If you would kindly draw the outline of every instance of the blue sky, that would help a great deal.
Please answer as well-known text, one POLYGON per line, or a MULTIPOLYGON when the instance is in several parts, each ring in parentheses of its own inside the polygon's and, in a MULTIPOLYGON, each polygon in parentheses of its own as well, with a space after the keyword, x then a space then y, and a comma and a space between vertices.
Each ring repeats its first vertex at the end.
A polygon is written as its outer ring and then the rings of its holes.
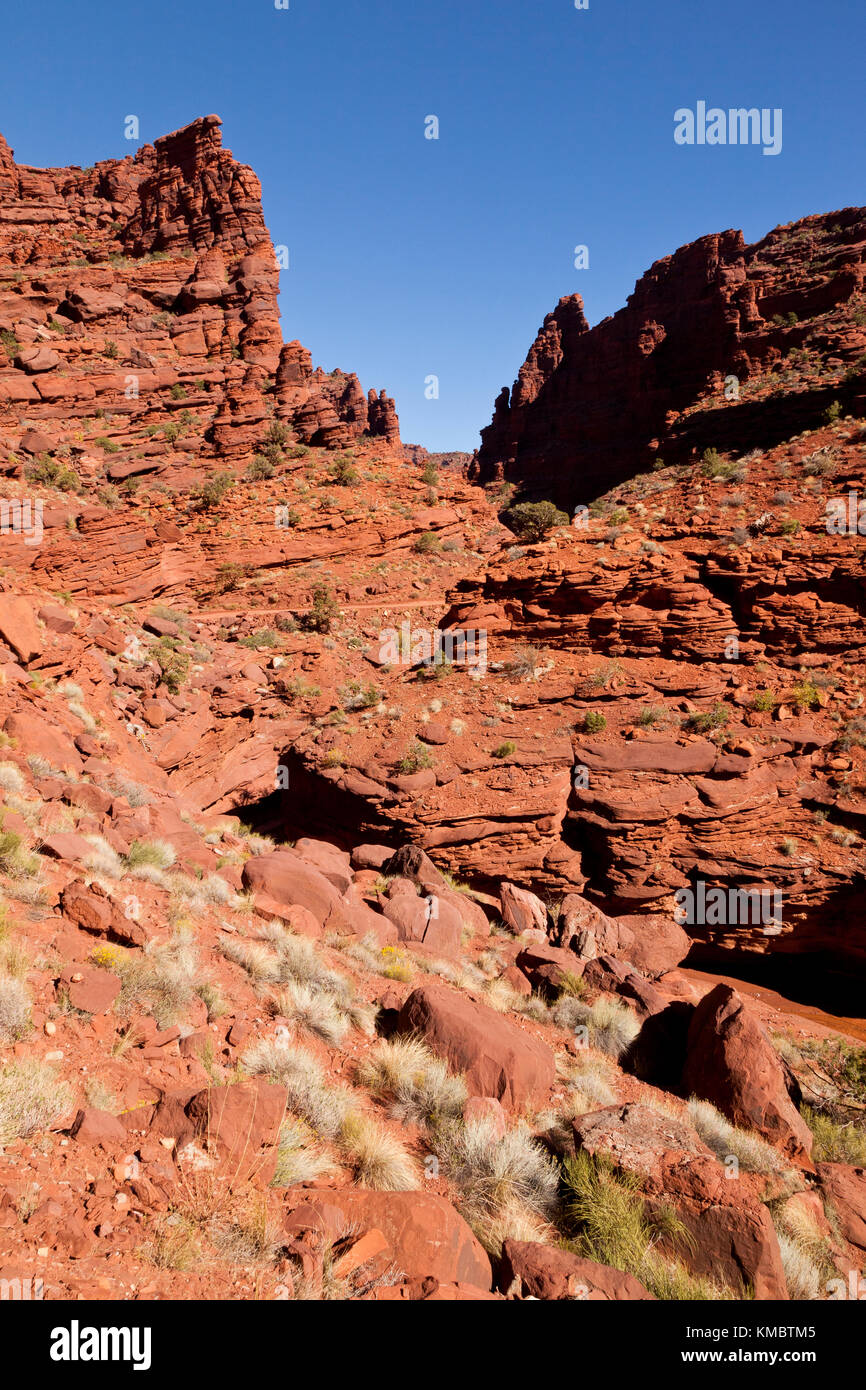
POLYGON ((272 239, 289 247, 292 267, 281 276, 283 337, 302 339, 320 365, 357 371, 365 387, 383 387, 396 397, 404 440, 436 449, 474 448, 499 388, 511 383, 544 316, 564 293, 582 292, 591 324, 616 311, 651 261, 708 232, 739 226, 752 241, 780 222, 864 202, 863 65, 866 13, 861 0, 739 0, 709 6, 702 0, 592 0, 583 12, 568 0, 295 0, 283 11, 270 0, 149 0, 144 4, 42 2, 6 11, 0 64, 0 127, 22 163, 60 165, 129 154, 137 147, 124 139, 124 116, 139 115, 143 143, 212 111, 222 116, 224 144, 259 173, 272 239), (679 147, 673 141, 674 111, 703 100, 720 107, 783 108, 783 152, 770 158, 757 147, 679 147), (423 138, 427 115, 440 118, 439 141, 423 138), (589 246, 589 269, 574 269, 575 245, 589 246), (439 400, 425 399, 425 378, 439 376, 439 400))

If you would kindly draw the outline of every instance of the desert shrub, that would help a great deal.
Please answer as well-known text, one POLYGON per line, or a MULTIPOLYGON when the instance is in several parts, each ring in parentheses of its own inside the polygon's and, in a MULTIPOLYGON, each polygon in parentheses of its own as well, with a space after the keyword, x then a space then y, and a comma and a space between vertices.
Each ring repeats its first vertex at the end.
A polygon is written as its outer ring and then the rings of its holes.
POLYGON ((276 632, 271 629, 261 629, 239 639, 239 645, 255 650, 271 648, 277 645, 278 639, 276 632))
POLYGON ((724 703, 717 702, 708 710, 695 712, 688 716, 687 724, 698 732, 710 732, 723 728, 730 720, 730 711, 724 703))
POLYGON ((199 491, 197 497, 197 509, 203 511, 212 511, 218 507, 233 486, 235 481, 234 476, 231 472, 223 470, 215 473, 208 478, 199 491))
POLYGON ((792 697, 794 703, 797 707, 811 709, 817 707, 820 703, 820 692, 814 679, 809 676, 804 676, 793 686, 792 697))
POLYGON ((29 481, 69 492, 80 490, 80 480, 74 471, 43 453, 36 458, 34 462, 25 469, 25 475, 29 481))
POLYGON ((777 702, 775 693, 768 689, 757 691, 753 698, 753 706, 756 711, 765 712, 769 712, 773 710, 777 702))
POLYGON ((736 1127, 709 1102, 692 1097, 688 1106, 690 1119, 703 1142, 714 1152, 721 1162, 734 1156, 745 1171, 762 1173, 785 1172, 790 1166, 781 1153, 758 1134, 736 1127))
POLYGON ((450 1074, 446 1062, 434 1055, 419 1038, 402 1037, 394 1040, 379 1042, 361 1063, 357 1074, 359 1082, 369 1088, 380 1098, 389 1102, 392 1117, 416 1124, 438 1124, 442 1119, 460 1116, 467 1096, 466 1086, 462 1076, 450 1074))
POLYGON ((275 465, 267 459, 260 455, 256 455, 248 466, 244 475, 247 480, 252 481, 259 481, 268 479, 274 476, 275 470, 275 465))
POLYGON ((434 532, 425 532, 417 536, 413 542, 412 548, 415 553, 422 554, 430 554, 438 552, 441 548, 439 539, 434 532))
POLYGON ((492 756, 500 759, 504 759, 513 755, 516 750, 516 744, 511 741, 505 741, 492 751, 492 756))
POLYGON ((396 765, 397 771, 404 775, 411 775, 423 769, 431 768, 434 764, 434 759, 430 749, 416 740, 408 746, 406 751, 396 765))
POLYGON ((350 457, 344 456, 338 456, 331 467, 330 474, 332 482, 340 486, 351 486, 359 482, 360 476, 350 457))
POLYGON ((311 594, 311 606, 309 610, 301 619, 301 626, 308 631, 313 631, 325 634, 330 632, 332 622, 339 611, 339 605, 332 591, 327 586, 319 584, 313 587, 311 594))
POLYGON ((503 672, 514 680, 527 681, 533 678, 541 662, 541 654, 537 648, 527 643, 518 643, 511 657, 504 663, 503 672))
POLYGON ((554 528, 569 525, 570 517, 549 501, 518 503, 510 508, 505 514, 506 525, 522 540, 529 543, 540 541, 554 528))
POLYGON ((69 1111, 72 1105, 73 1095, 68 1083, 59 1079, 55 1069, 49 1064, 33 1058, 13 1060, 0 1065, 0 1148, 19 1138, 27 1138, 45 1129, 69 1111))
POLYGON ((171 693, 175 694, 179 692, 189 675, 192 663, 191 657, 176 645, 177 639, 165 638, 151 650, 160 671, 160 684, 165 685, 171 693))
POLYGON ((640 1024, 634 1012, 614 996, 604 994, 591 1005, 585 1004, 575 997, 564 997, 557 1001, 552 1011, 553 1020, 559 1026, 574 1030, 581 1028, 586 1030, 586 1036, 589 1046, 616 1058, 626 1053, 640 1031, 640 1024))
POLYGON ((590 710, 585 714, 582 725, 583 731, 589 734, 593 734, 601 732, 607 727, 607 721, 605 716, 598 711, 590 710))

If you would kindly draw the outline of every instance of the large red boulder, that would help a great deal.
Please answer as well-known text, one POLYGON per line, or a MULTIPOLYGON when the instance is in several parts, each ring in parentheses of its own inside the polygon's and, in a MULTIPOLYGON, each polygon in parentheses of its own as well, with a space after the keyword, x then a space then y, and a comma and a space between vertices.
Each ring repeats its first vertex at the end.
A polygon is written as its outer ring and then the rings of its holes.
POLYGON ((858 1250, 866 1253, 866 1168, 857 1168, 838 1163, 820 1163, 818 1168, 824 1200, 835 1216, 841 1233, 846 1241, 858 1250))
POLYGON ((488 1291, 492 1288, 492 1272, 489 1258, 464 1219, 443 1196, 414 1192, 379 1192, 348 1188, 311 1194, 305 1201, 303 1209, 321 1210, 326 1225, 333 1225, 332 1209, 337 1209, 344 1219, 345 1227, 361 1233, 373 1229, 381 1231, 389 1243, 393 1263, 412 1281, 432 1277, 444 1284, 462 1284, 488 1291))
POLYGON ((43 643, 31 604, 24 598, 4 594, 3 601, 0 605, 0 637, 12 650, 25 666, 43 651, 43 643))
POLYGON ((244 866, 242 878, 245 888, 287 906, 299 905, 308 909, 324 929, 351 932, 340 893, 323 872, 293 850, 280 850, 249 859, 244 866))
POLYGON ((669 1241, 666 1248, 694 1274, 720 1281, 737 1292, 750 1288, 758 1300, 785 1300, 788 1295, 778 1240, 769 1210, 759 1194, 750 1175, 741 1172, 735 1180, 715 1159, 692 1158, 684 1163, 679 1155, 666 1155, 657 1173, 642 1187, 650 1210, 669 1211, 672 1205, 685 1230, 684 1235, 669 1241))
POLYGON ((574 1300, 597 1301, 646 1301, 654 1298, 637 1279, 626 1273, 581 1257, 561 1248, 536 1242, 505 1240, 497 1280, 501 1291, 520 1297, 549 1301, 574 1300))
POLYGON ((711 1102, 737 1126, 756 1131, 797 1160, 808 1162, 812 1144, 811 1132, 788 1094, 785 1070, 760 1023, 747 1009, 741 997, 727 985, 719 984, 698 1004, 689 1027, 683 1085, 687 1092, 711 1102))
POLYGON ((554 1055, 549 1047, 494 1010, 442 985, 424 984, 412 992, 400 1011, 397 1028, 400 1033, 419 1033, 433 1051, 446 1059, 453 1070, 465 1073, 469 1091, 474 1095, 492 1096, 511 1108, 520 1109, 527 1101, 542 1101, 555 1081, 554 1055))

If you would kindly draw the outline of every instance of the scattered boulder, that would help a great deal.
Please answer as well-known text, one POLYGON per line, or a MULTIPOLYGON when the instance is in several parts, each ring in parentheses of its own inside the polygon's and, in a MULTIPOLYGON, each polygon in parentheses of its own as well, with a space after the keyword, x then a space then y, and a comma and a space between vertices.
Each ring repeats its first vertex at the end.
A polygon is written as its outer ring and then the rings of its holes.
POLYGON ((577 1300, 592 1301, 646 1301, 654 1298, 639 1281, 631 1275, 580 1257, 566 1250, 536 1242, 505 1240, 496 1283, 503 1293, 547 1301, 577 1300))
POLYGON ((437 1055, 445 1057, 453 1070, 464 1072, 470 1093, 481 1096, 492 1096, 510 1109, 520 1109, 526 1102, 543 1100, 556 1079, 554 1057, 550 1048, 492 1009, 442 985, 425 984, 412 992, 400 1011, 397 1030, 401 1033, 419 1033, 437 1055))
POLYGON ((797 1160, 808 1163, 812 1145, 812 1134, 788 1094, 785 1069, 759 1022, 747 1009, 741 997, 729 985, 718 984, 697 1006, 689 1028, 683 1085, 687 1092, 711 1102, 736 1125, 754 1130, 797 1160))

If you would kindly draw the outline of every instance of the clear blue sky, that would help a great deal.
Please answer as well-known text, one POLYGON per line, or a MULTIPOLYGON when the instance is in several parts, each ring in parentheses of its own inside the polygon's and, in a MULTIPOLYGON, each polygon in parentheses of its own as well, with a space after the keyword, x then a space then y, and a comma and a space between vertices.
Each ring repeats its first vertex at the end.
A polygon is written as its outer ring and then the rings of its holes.
POLYGON ((802 215, 864 202, 864 0, 592 0, 586 12, 565 0, 293 0, 285 11, 269 0, 149 0, 139 4, 42 0, 5 10, 0 67, 0 127, 22 163, 82 165, 135 150, 123 137, 125 115, 139 115, 143 143, 212 111, 224 118, 223 142, 263 180, 265 212, 274 240, 290 247, 291 269, 282 275, 282 332, 309 345, 318 364, 358 371, 365 388, 384 386, 397 398, 404 440, 436 449, 474 448, 500 386, 511 383, 544 316, 564 293, 582 292, 591 324, 619 308, 651 261, 708 232, 741 226, 749 240, 802 215), (702 100, 716 106, 783 108, 783 150, 776 158, 754 147, 682 148, 673 143, 674 110, 702 100), (424 118, 435 113, 442 124, 438 142, 424 139, 424 118), (430 373, 440 377, 440 399, 426 401, 423 382, 430 373), (589 245, 590 269, 574 269, 573 247, 589 245))

